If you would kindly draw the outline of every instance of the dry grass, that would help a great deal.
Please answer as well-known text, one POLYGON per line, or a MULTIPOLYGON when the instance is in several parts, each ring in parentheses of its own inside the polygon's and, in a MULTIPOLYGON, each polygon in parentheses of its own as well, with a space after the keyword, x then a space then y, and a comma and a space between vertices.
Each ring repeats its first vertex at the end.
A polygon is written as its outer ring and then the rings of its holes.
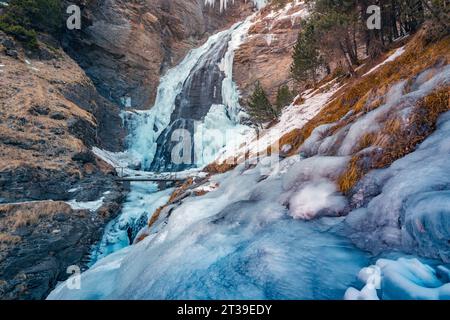
POLYGON ((426 139, 429 135, 435 131, 437 119, 441 114, 450 110, 450 87, 444 87, 436 90, 429 95, 420 100, 415 107, 409 122, 405 124, 400 118, 396 117, 387 120, 382 130, 376 134, 369 134, 362 137, 357 152, 372 146, 376 147, 380 152, 376 154, 370 154, 364 155, 360 153, 355 153, 348 166, 346 171, 338 180, 339 189, 344 193, 348 193, 367 172, 373 169, 378 169, 387 167, 397 160, 414 151, 418 145, 426 139))
POLYGON ((174 191, 169 199, 169 204, 172 203, 189 188, 194 184, 194 180, 193 178, 189 178, 179 187, 174 191))
POLYGON ((171 204, 175 203, 180 196, 184 194, 187 190, 189 188, 194 184, 194 182, 193 178, 190 178, 187 180, 173 192, 168 201, 165 205, 158 208, 152 215, 148 223, 148 226, 151 227, 158 219, 162 211, 163 210, 171 204))
POLYGON ((235 168, 237 166, 237 162, 235 161, 223 161, 225 162, 221 163, 214 162, 206 166, 203 170, 203 171, 208 173, 212 175, 224 173, 235 168))
POLYGON ((0 171, 11 170, 26 165, 32 167, 37 166, 50 170, 61 170, 68 171, 75 170, 71 158, 73 154, 81 151, 84 146, 82 142, 69 132, 67 120, 75 117, 81 118, 95 127, 95 121, 92 115, 67 99, 59 91, 69 85, 89 85, 90 81, 79 66, 65 55, 61 55, 55 64, 65 66, 57 69, 53 60, 46 62, 30 59, 33 67, 19 60, 0 54, 0 58, 5 66, 0 77, 0 171), (52 118, 51 114, 56 112, 65 116, 66 119, 58 120, 52 118), (46 110, 45 114, 36 112, 37 109, 46 110))
POLYGON ((167 207, 168 204, 165 204, 167 205, 158 208, 153 214, 151 218, 148 223, 149 228, 150 227, 153 226, 154 222, 155 224, 157 220, 158 220, 161 213, 164 208, 167 207))
MULTIPOLYGON (((316 127, 324 124, 338 122, 351 110, 360 115, 375 109, 384 102, 378 97, 383 95, 391 85, 402 79, 410 79, 440 61, 448 62, 450 59, 450 37, 448 36, 431 45, 425 41, 427 35, 423 32, 419 32, 407 46, 404 54, 398 58, 395 62, 387 64, 381 67, 375 72, 362 78, 357 78, 350 80, 348 84, 336 94, 331 103, 327 106, 301 129, 296 129, 283 136, 280 140, 280 145, 289 144, 294 147, 288 155, 294 155, 316 127)), ((349 122, 355 120, 355 116, 351 119, 339 123, 335 126, 334 131, 338 130, 349 122)))
POLYGON ((203 196, 209 193, 209 191, 205 190, 197 190, 195 191, 194 192, 195 196, 199 197, 202 196, 203 196))
POLYGON ((362 178, 363 174, 360 163, 362 159, 360 155, 353 157, 350 162, 345 172, 338 179, 337 183, 340 191, 345 193, 352 189, 355 184, 362 178))
POLYGON ((0 205, 0 217, 5 217, 0 220, 0 230, 5 231, 12 232, 23 226, 30 226, 37 225, 42 217, 50 217, 58 213, 70 214, 72 210, 69 205, 63 202, 45 201, 35 202, 17 204, 0 205))
POLYGON ((0 233, 0 244, 16 244, 20 242, 21 241, 21 237, 8 234, 9 233, 0 233))

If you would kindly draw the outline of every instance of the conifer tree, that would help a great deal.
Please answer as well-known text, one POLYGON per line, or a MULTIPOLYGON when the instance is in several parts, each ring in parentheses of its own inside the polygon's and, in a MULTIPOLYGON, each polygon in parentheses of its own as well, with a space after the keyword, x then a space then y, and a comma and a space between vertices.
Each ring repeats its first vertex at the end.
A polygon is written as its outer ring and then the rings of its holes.
POLYGON ((275 119, 279 116, 279 112, 272 106, 264 90, 261 86, 259 80, 255 86, 254 91, 250 98, 247 102, 247 106, 246 108, 247 112, 252 120, 256 123, 261 125, 262 124, 271 121, 275 119))
POLYGON ((316 82, 317 76, 321 66, 322 66, 322 61, 315 36, 314 25, 307 22, 298 36, 297 42, 294 48, 293 57, 292 55, 293 61, 291 67, 291 76, 298 82, 316 82))
POLYGON ((283 85, 278 88, 276 100, 276 106, 278 111, 281 112, 282 108, 289 105, 292 101, 293 99, 293 95, 287 85, 283 85))

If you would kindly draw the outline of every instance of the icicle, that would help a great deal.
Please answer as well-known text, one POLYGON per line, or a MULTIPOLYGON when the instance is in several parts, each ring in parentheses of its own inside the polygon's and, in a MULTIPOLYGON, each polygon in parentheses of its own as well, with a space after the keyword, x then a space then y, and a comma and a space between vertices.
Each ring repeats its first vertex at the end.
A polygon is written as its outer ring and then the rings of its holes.
MULTIPOLYGON (((231 2, 234 4, 235 0, 205 0, 205 4, 214 7, 217 1, 220 1, 220 12, 226 11, 228 7, 228 3, 231 2)), ((267 0, 252 0, 254 4, 257 9, 260 9, 267 4, 267 0)), ((247 0, 244 1, 247 2, 247 0)))

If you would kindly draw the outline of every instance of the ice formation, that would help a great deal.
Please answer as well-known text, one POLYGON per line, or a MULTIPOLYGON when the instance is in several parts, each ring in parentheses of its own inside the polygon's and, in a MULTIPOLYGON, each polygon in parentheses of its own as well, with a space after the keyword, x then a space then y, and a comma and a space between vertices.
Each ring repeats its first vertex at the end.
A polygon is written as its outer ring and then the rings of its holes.
MULTIPOLYGON (((216 45, 222 41, 229 39, 227 50, 219 66, 225 77, 222 84, 223 105, 213 107, 205 119, 198 123, 199 130, 208 130, 208 119, 213 118, 219 119, 227 128, 233 131, 233 136, 242 136, 250 129, 239 124, 241 117, 241 108, 239 104, 239 93, 235 84, 232 79, 232 74, 234 51, 239 47, 252 23, 253 16, 249 16, 245 21, 236 24, 229 29, 218 33, 210 37, 204 45, 197 49, 192 50, 179 65, 170 70, 161 79, 155 104, 149 111, 126 112, 125 118, 132 132, 129 138, 130 146, 127 155, 132 159, 138 159, 143 169, 150 168, 157 150, 157 140, 171 122, 171 116, 176 104, 176 100, 189 76, 197 67, 197 61, 216 45)), ((209 148, 212 154, 216 154, 225 146, 228 141, 221 143, 210 144, 209 148)), ((201 145, 203 136, 202 132, 197 134, 195 143, 201 145)), ((197 165, 201 165, 205 162, 200 161, 197 165)), ((202 156, 197 158, 201 160, 202 156)))
POLYGON ((287 159, 273 170, 274 174, 264 180, 261 175, 266 169, 261 165, 249 170, 244 163, 232 171, 213 178, 212 182, 221 186, 202 197, 187 199, 168 216, 162 217, 166 226, 136 245, 126 248, 103 259, 81 276, 82 290, 69 290, 64 283, 52 292, 48 299, 212 299, 216 298, 227 299, 338 299, 342 298, 348 284, 353 284, 354 274, 368 263, 366 253, 358 250, 335 230, 342 220, 326 218, 308 222, 292 219, 283 203, 290 191, 283 188, 283 180, 289 176, 289 168, 297 162, 287 159))
POLYGON ((173 191, 173 189, 168 189, 158 192, 158 188, 156 184, 133 182, 133 184, 122 209, 122 214, 116 219, 112 221, 106 226, 104 234, 101 241, 96 245, 91 253, 90 262, 92 264, 110 254, 128 246, 133 242, 134 236, 138 233, 139 229, 145 226, 151 215, 157 208, 165 204, 173 191))
MULTIPOLYGON (((214 7, 217 2, 219 2, 219 7, 221 12, 225 11, 227 9, 230 2, 234 3, 236 1, 234 0, 205 0, 205 4, 214 7)), ((260 9, 265 6, 268 1, 266 0, 251 0, 257 9, 260 9)))
MULTIPOLYGON (((77 291, 69 290, 64 283, 52 292, 48 299, 211 299, 216 298, 277 299, 339 299, 345 297, 350 299, 405 298, 448 298, 448 282, 441 279, 447 269, 443 266, 436 269, 414 261, 381 262, 360 272, 359 277, 367 284, 360 290, 346 288, 355 285, 358 270, 369 264, 369 254, 354 247, 349 238, 359 245, 376 253, 395 248, 445 260, 449 258, 448 243, 449 235, 448 199, 450 142, 450 111, 439 117, 436 131, 411 154, 395 162, 387 169, 372 171, 361 181, 362 185, 376 184, 381 192, 364 206, 351 212, 346 218, 338 217, 347 205, 347 200, 337 192, 334 184, 348 164, 350 151, 364 132, 378 127, 378 119, 387 114, 404 115, 405 122, 415 102, 439 86, 448 85, 450 78, 450 66, 434 70, 429 70, 415 78, 406 92, 404 82, 396 83, 387 94, 384 105, 367 113, 329 137, 321 134, 335 124, 319 126, 301 148, 301 154, 280 161, 276 154, 254 167, 243 163, 229 172, 212 177, 208 185, 214 185, 205 196, 187 198, 170 212, 162 212, 158 225, 144 241, 121 250, 101 260, 82 275, 82 289, 77 291)), ((306 103, 313 107, 312 100, 317 99, 317 107, 305 112, 316 113, 324 107, 318 104, 325 101, 326 93, 310 93, 306 103)), ((284 112, 293 112, 291 107, 284 112)))
POLYGON ((363 284, 363 288, 360 290, 350 287, 346 292, 345 299, 350 300, 376 300, 380 299, 387 300, 450 300, 450 269, 442 265, 435 266, 431 266, 422 262, 415 258, 400 258, 397 260, 383 259, 379 259, 375 265, 362 269, 359 274, 359 278, 363 284))
POLYGON ((450 236, 450 195, 448 187, 450 183, 450 145, 449 141, 450 133, 450 112, 440 117, 437 131, 422 143, 416 151, 395 162, 389 168, 370 172, 360 183, 361 189, 375 188, 380 190, 379 194, 364 206, 350 213, 345 222, 349 226, 352 239, 361 246, 376 252, 392 247, 400 247, 407 251, 413 251, 427 257, 440 258, 450 263, 450 251, 448 243, 450 236))

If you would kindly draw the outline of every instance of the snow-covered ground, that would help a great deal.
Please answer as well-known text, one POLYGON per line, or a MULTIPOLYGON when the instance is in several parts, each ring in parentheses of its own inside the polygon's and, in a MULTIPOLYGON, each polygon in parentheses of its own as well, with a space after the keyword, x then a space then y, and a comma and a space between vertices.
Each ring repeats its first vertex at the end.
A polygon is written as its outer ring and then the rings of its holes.
MULTIPOLYGON (((50 294, 49 299, 240 299, 336 299, 385 298, 448 298, 448 267, 432 267, 416 260, 380 261, 377 266, 359 270, 372 263, 373 255, 354 247, 353 242, 377 255, 395 248, 449 261, 450 253, 447 241, 450 237, 449 201, 450 111, 441 116, 437 124, 437 130, 409 155, 393 163, 389 168, 370 172, 360 183, 369 185, 374 184, 382 191, 362 207, 350 212, 347 217, 340 217, 348 205, 348 199, 337 190, 336 180, 346 169, 354 148, 364 133, 377 131, 386 115, 399 116, 407 123, 415 103, 436 88, 450 84, 450 66, 423 71, 406 89, 404 80, 394 84, 387 93, 383 105, 365 114, 328 136, 323 133, 337 124, 331 123, 318 127, 300 148, 300 154, 282 160, 276 155, 264 158, 253 167, 243 163, 227 173, 211 177, 205 188, 209 193, 200 197, 189 197, 160 217, 157 228, 140 243, 118 251, 103 259, 82 275, 82 289, 73 291, 62 284, 50 294), (346 288, 358 286, 357 276, 364 281, 362 290, 346 288), (376 291, 378 283, 382 293, 376 291)), ((303 107, 290 106, 285 109, 280 122, 284 130, 300 127, 321 110, 338 87, 327 91, 308 92, 303 107), (307 115, 303 120, 299 115, 303 110, 307 115)), ((122 239, 125 235, 122 228, 117 238, 122 239)))
POLYGON ((299 105, 292 104, 284 108, 278 123, 268 129, 258 133, 254 130, 248 131, 240 141, 242 143, 230 143, 224 148, 218 152, 217 162, 221 162, 225 161, 231 157, 235 157, 239 155, 245 155, 248 151, 251 154, 264 153, 267 148, 275 143, 284 135, 295 129, 301 128, 309 121, 313 118, 330 102, 332 97, 341 87, 333 81, 313 92, 305 92, 302 96, 304 102, 299 105), (327 85, 331 85, 330 89, 322 91, 327 85))
POLYGON ((292 172, 288 169, 297 163, 287 159, 280 166, 280 170, 261 182, 263 163, 247 171, 244 164, 225 174, 213 177, 212 182, 221 186, 202 197, 187 199, 166 218, 166 225, 159 232, 148 237, 140 243, 111 255, 100 261, 81 276, 82 290, 69 290, 63 283, 50 295, 49 299, 210 299, 218 298, 275 299, 342 299, 347 286, 352 283, 358 270, 368 263, 367 254, 352 246, 350 242, 337 233, 342 219, 321 219, 310 222, 293 220, 283 202, 297 186, 290 186, 292 172))
POLYGON ((292 2, 288 3, 283 7, 277 10, 273 10, 264 18, 270 20, 269 30, 273 29, 273 26, 278 22, 282 20, 290 19, 293 26, 296 22, 298 18, 298 20, 308 17, 310 13, 304 1, 300 0, 293 0, 292 2))

